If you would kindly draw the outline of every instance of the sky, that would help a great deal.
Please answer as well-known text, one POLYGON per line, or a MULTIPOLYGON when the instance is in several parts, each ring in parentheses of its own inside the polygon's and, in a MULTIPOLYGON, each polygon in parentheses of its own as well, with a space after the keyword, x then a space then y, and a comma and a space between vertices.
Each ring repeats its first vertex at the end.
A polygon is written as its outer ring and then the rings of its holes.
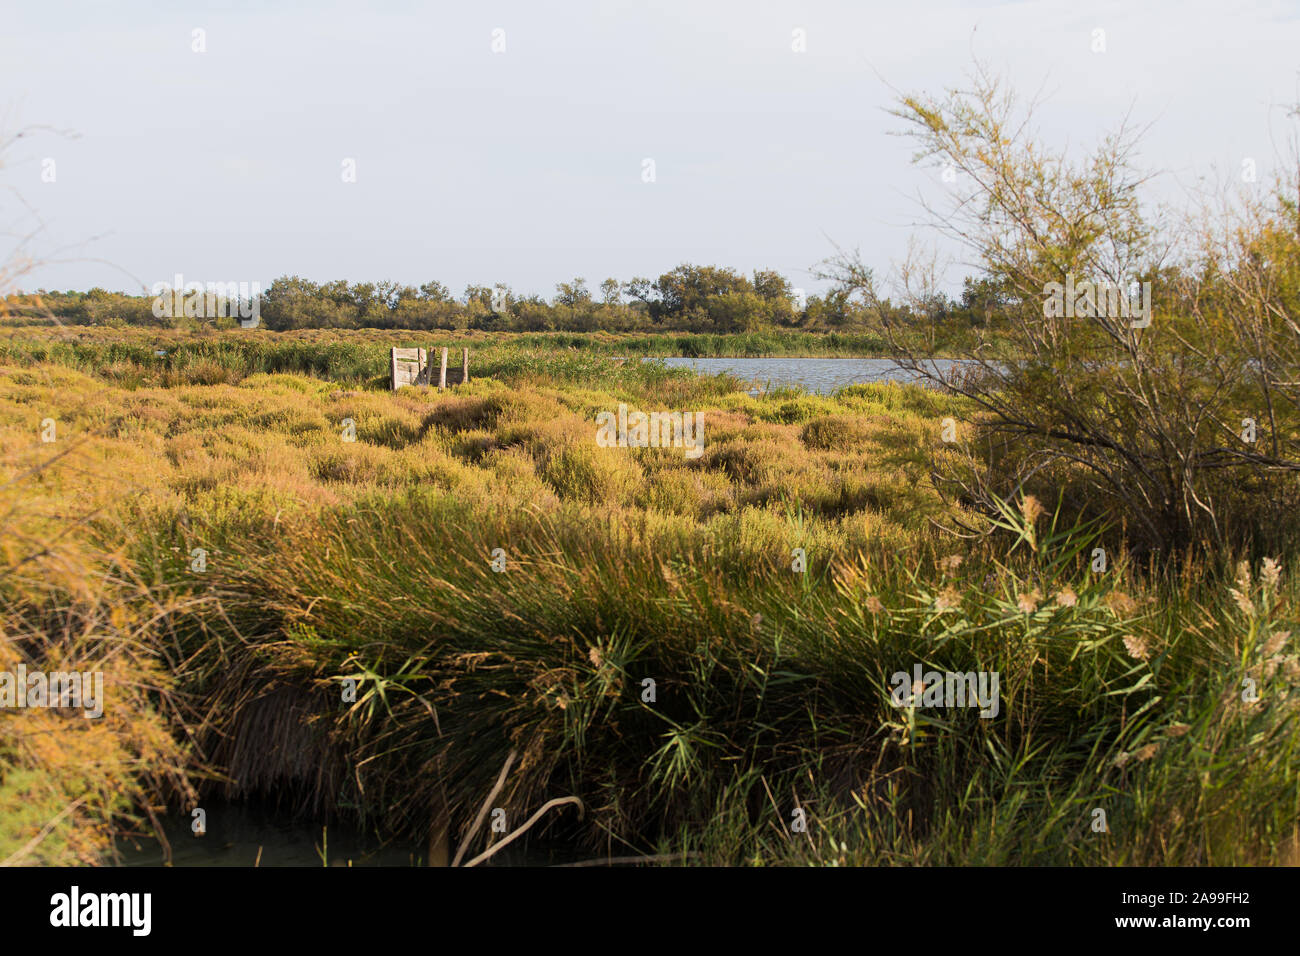
POLYGON ((358 3, 0 0, 0 136, 10 141, 0 169, 0 262, 15 254, 37 263, 19 280, 22 288, 142 290, 179 273, 187 280, 269 282, 285 274, 315 280, 443 282, 459 295, 467 284, 501 285, 551 298, 559 281, 655 276, 684 262, 779 271, 812 293, 816 264, 840 248, 855 249, 882 275, 904 254, 909 236, 927 237, 917 196, 934 197, 946 188, 937 169, 918 168, 889 108, 900 92, 938 92, 960 83, 977 55, 1026 93, 1043 92, 1039 123, 1048 143, 1085 149, 1126 114, 1149 125, 1140 154, 1163 198, 1176 197, 1213 169, 1236 171, 1250 158, 1266 182, 1284 153, 1285 106, 1300 100, 1300 1, 1158 0, 1035 2, 612 0, 358 3))

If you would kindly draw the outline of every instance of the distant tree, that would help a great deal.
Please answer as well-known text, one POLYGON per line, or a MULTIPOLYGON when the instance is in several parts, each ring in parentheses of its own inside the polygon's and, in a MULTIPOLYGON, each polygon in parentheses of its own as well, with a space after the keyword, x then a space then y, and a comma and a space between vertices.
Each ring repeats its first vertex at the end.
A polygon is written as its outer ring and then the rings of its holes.
POLYGON ((373 302, 377 302, 377 288, 375 283, 358 283, 350 287, 351 298, 360 313, 364 314, 373 302))
POLYGON ((355 298, 346 280, 336 280, 320 285, 317 295, 323 299, 327 299, 337 304, 343 304, 348 303, 355 304, 355 298))
POLYGON ((452 293, 447 286, 435 279, 420 286, 418 292, 418 298, 425 301, 444 303, 453 301, 452 293))
POLYGON ((765 299, 790 301, 793 297, 793 290, 787 279, 774 270, 756 270, 753 274, 753 287, 756 294, 765 299))
POLYGON ((261 297, 259 308, 262 322, 269 328, 278 330, 305 327, 320 319, 320 312, 314 306, 322 300, 321 287, 309 280, 296 276, 281 276, 273 281, 261 297))
POLYGON ((960 301, 952 304, 952 313, 969 327, 978 328, 988 326, 996 316, 1010 304, 1010 296, 1006 290, 987 276, 964 278, 960 301))
POLYGON ((473 305, 477 304, 490 311, 491 303, 492 291, 491 287, 471 284, 466 287, 463 298, 466 305, 473 305))
POLYGON ((642 277, 635 277, 623 285, 623 290, 626 295, 648 308, 657 297, 654 284, 650 279, 642 277))
POLYGON ((606 278, 600 285, 603 303, 608 306, 617 305, 621 303, 621 285, 616 279, 610 278, 606 278))
POLYGON ((406 286, 391 280, 384 280, 375 284, 374 301, 392 311, 402 299, 412 299, 416 297, 416 289, 406 286))
POLYGON ((705 309, 709 299, 729 293, 745 293, 753 291, 753 287, 745 277, 728 268, 684 264, 660 276, 654 285, 660 299, 651 305, 651 314, 658 322, 668 317, 680 317, 705 309))
POLYGON ((730 333, 755 331, 763 324, 767 303, 752 291, 727 291, 708 298, 703 306, 712 330, 721 333, 730 333))
POLYGON ((577 308, 591 302, 591 295, 586 286, 586 280, 579 277, 568 283, 558 283, 556 287, 557 293, 555 300, 556 304, 572 308, 577 308))
POLYGON ((541 296, 531 295, 519 299, 512 304, 507 327, 519 331, 537 332, 554 330, 557 326, 557 319, 560 313, 568 311, 562 307, 551 307, 541 296))

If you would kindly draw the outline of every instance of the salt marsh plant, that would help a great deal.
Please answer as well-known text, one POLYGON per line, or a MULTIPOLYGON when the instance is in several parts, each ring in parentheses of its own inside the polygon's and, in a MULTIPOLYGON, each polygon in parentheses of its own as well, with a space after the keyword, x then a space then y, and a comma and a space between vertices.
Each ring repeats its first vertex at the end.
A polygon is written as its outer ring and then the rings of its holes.
MULTIPOLYGON (((826 397, 785 391, 754 398, 735 381, 516 348, 491 359, 495 372, 449 394, 383 387, 388 336, 300 335, 256 349, 176 335, 167 354, 208 355, 231 379, 196 385, 112 332, 63 343, 39 335, 7 345, 0 426, 7 482, 41 463, 40 477, 10 483, 11 527, 61 570, 57 587, 16 571, 5 579, 6 646, 36 658, 119 667, 119 761, 110 774, 25 748, 28 729, 5 712, 3 799, 33 808, 10 817, 0 854, 13 856, 43 831, 48 860, 99 857, 130 815, 186 814, 194 791, 267 796, 320 817, 349 816, 390 833, 448 838, 470 860, 502 836, 473 823, 511 753, 517 754, 491 803, 518 825, 555 800, 576 799, 539 817, 523 839, 601 856, 712 863, 1273 863, 1290 858, 1298 820, 1294 555, 1239 570, 1231 554, 1167 569, 1126 558, 1121 527, 1077 522, 1052 500, 1008 499, 989 514, 945 501, 931 481, 940 418, 972 419, 969 402, 911 386, 857 386, 826 397), (710 442, 697 460, 663 448, 599 449, 592 437, 594 414, 622 403, 705 413, 710 442), (1000 674, 999 714, 893 707, 890 676, 919 662, 927 670, 1000 674), (74 771, 112 797, 71 811, 74 771), (59 419, 63 458, 36 440, 44 416, 59 419), (1105 807, 1109 833, 1093 833, 1088 813, 1105 807), (805 573, 790 573, 791 549, 805 551, 805 573), (1112 555, 1104 573, 1092 569, 1097 546, 1112 555), (342 419, 354 420, 356 442, 339 440, 342 419), (208 553, 202 574, 191 567, 194 548, 208 553), (86 519, 67 527, 71 502, 86 519), (796 806, 807 827, 790 830, 796 806)), ((77 720, 59 739, 59 755, 76 755, 77 720)))

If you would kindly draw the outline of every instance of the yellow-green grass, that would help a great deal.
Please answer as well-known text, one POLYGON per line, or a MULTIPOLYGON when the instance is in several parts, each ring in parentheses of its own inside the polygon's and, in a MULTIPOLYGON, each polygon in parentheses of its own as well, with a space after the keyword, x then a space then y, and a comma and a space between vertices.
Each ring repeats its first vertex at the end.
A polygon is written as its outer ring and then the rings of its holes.
MULTIPOLYGON (((548 817, 552 835, 614 853, 692 850, 709 862, 1239 863, 1289 860, 1300 814, 1295 761, 1294 577, 1226 581, 1204 566, 1170 580, 1125 566, 1112 539, 1108 573, 1090 572, 1091 532, 1008 516, 1015 533, 960 540, 939 527, 990 525, 942 500, 930 483, 943 417, 970 418, 970 409, 932 391, 893 385, 854 386, 834 396, 746 394, 733 380, 626 367, 501 345, 487 376, 450 391, 382 388, 384 352, 397 336, 313 333, 271 357, 278 367, 344 355, 331 374, 268 374, 222 347, 202 376, 108 352, 104 341, 37 361, 41 343, 13 341, 0 377, 0 452, 11 510, 3 586, 7 650, 40 660, 50 622, 85 606, 93 658, 130 639, 135 665, 153 675, 108 728, 122 752, 149 755, 92 769, 121 800, 53 827, 67 853, 93 854, 127 805, 170 799, 175 814, 204 772, 225 776, 238 793, 271 792, 318 811, 352 812, 385 828, 421 835, 446 823, 462 834, 512 749, 520 756, 499 799, 520 822, 551 797, 579 795, 588 812, 548 817), (919 662, 939 669, 1000 671, 1004 698, 1000 718, 890 707, 888 677, 919 662), (600 448, 594 416, 624 403, 646 411, 699 411, 705 450, 600 448), (807 837, 788 831, 796 805, 811 820, 807 837), (135 744, 165 725, 173 746, 135 744), (1261 686, 1259 702, 1239 700, 1244 678, 1261 686), (1108 810, 1109 833, 1090 830, 1095 808, 1108 810), (357 701, 342 701, 345 677, 360 680, 357 701), (55 419, 57 442, 40 442, 42 420, 55 419), (792 571, 793 549, 805 549, 807 571, 792 571), (297 741, 296 755, 258 740, 297 741), (203 572, 192 569, 194 548, 208 553, 203 572), (656 681, 656 701, 643 700, 645 678, 656 681), (74 572, 43 577, 59 561, 74 572)), ((14 746, 24 715, 6 715, 0 799, 16 802, 38 782, 53 796, 0 836, 0 857, 30 841, 73 790, 45 758, 14 746)), ((159 348, 207 347, 175 333, 159 348)), ((60 717, 70 742, 85 725, 60 717)))

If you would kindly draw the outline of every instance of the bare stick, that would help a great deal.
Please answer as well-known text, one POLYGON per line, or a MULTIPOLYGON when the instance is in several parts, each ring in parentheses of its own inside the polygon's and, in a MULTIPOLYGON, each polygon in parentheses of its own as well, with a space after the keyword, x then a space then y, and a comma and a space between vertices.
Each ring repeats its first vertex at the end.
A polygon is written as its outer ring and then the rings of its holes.
POLYGON ((523 825, 484 852, 467 863, 466 867, 472 867, 487 859, 522 835, 541 817, 551 808, 570 803, 578 805, 581 813, 583 806, 581 801, 576 795, 549 800, 523 825))
POLYGON ((470 842, 478 831, 487 815, 493 800, 503 787, 507 775, 517 755, 517 750, 512 749, 507 758, 496 782, 483 804, 469 832, 462 841, 452 862, 452 867, 458 866, 467 849, 470 842))

